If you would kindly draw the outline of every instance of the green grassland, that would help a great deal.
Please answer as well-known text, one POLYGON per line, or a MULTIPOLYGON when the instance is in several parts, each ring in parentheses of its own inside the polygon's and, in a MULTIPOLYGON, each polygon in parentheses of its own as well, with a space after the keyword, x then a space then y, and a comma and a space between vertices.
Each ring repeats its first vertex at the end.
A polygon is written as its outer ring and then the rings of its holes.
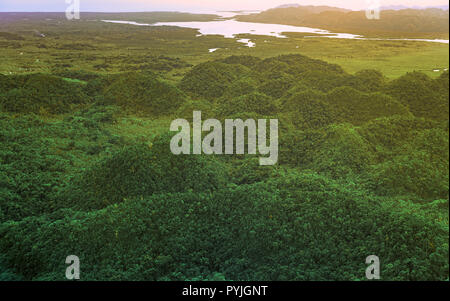
MULTIPOLYGON (((351 73, 366 69, 377 69, 388 77, 394 78, 411 71, 420 71, 434 77, 441 75, 435 69, 443 70, 449 66, 448 58, 449 44, 401 41, 363 41, 306 37, 300 34, 287 33, 289 39, 282 39, 264 36, 242 35, 241 38, 251 38, 256 44, 256 48, 249 48, 233 39, 226 39, 220 36, 209 36, 197 37, 197 30, 172 27, 141 27, 130 25, 103 23, 102 19, 125 19, 144 22, 169 21, 183 21, 190 20, 180 16, 150 17, 145 18, 138 14, 124 14, 124 16, 89 14, 79 21, 70 22, 58 15, 42 16, 36 19, 9 21, 3 21, 2 31, 9 34, 0 35, 1 54, 0 69, 3 74, 35 72, 58 72, 58 70, 81 70, 97 72, 119 72, 152 68, 151 64, 161 64, 153 58, 163 55, 178 58, 189 64, 194 65, 206 61, 232 55, 250 55, 264 58, 282 54, 296 53, 338 64, 351 73), (209 48, 220 48, 217 52, 209 53, 209 48), (35 33, 44 33, 46 37, 40 37, 35 33)), ((211 16, 191 17, 191 20, 207 20, 211 16)), ((188 69, 179 68, 172 75, 181 74, 188 69)))
MULTIPOLYGON (((359 41, 304 37, 290 33, 287 39, 253 36, 255 49, 219 36, 196 37, 195 29, 141 27, 99 22, 97 14, 73 23, 66 21, 59 15, 32 15, 1 18, 0 51, 0 280, 65 280, 65 258, 75 253, 82 262, 81 280, 365 280, 366 257, 375 254, 382 260, 381 273, 382 280, 449 280, 449 229, 449 71, 433 72, 448 67, 448 44, 396 41, 359 41), (192 119, 193 110, 201 110, 204 118, 279 118, 279 163, 275 166, 259 166, 256 156, 174 156, 168 146, 173 133, 168 133, 170 122, 178 118, 192 119), (208 48, 222 48, 210 54, 208 48)), ((166 14, 134 15, 141 22, 209 19, 213 17, 166 14)))

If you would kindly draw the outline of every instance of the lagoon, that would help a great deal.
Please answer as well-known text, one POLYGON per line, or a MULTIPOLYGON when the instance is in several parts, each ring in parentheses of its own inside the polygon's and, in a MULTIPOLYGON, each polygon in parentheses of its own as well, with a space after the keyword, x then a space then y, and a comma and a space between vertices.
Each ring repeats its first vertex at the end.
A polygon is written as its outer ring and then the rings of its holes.
MULTIPOLYGON (((233 19, 219 19, 214 21, 200 22, 159 22, 152 24, 139 23, 131 21, 102 20, 103 22, 123 24, 128 24, 138 26, 171 26, 196 29, 200 32, 198 36, 211 35, 220 35, 229 38, 237 39, 239 35, 247 34, 254 35, 270 36, 278 38, 287 38, 286 33, 309 33, 313 35, 304 38, 329 38, 344 39, 367 40, 392 41, 406 41, 429 42, 449 44, 449 40, 435 39, 400 39, 378 38, 367 38, 361 35, 345 33, 336 33, 321 29, 315 28, 295 26, 275 24, 245 22, 241 22, 233 19)), ((238 39, 237 42, 243 43, 250 47, 254 47, 257 45, 249 39, 238 39)))

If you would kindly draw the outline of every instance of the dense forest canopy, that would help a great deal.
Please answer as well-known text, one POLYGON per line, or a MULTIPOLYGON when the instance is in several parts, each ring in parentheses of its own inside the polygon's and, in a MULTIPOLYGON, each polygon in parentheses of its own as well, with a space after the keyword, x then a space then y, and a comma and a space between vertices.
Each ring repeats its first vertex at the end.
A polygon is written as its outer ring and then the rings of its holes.
POLYGON ((383 280, 448 280, 449 104, 449 71, 434 79, 420 72, 412 72, 391 81, 376 70, 364 70, 351 75, 337 65, 299 55, 283 55, 269 58, 234 56, 198 64, 188 69, 179 82, 169 82, 160 75, 179 65, 190 66, 179 60, 166 58, 142 71, 105 74, 81 71, 52 74, 0 75, 0 279, 63 280, 66 255, 77 254, 83 264, 83 280, 364 280, 365 258, 373 253, 382 258, 383 280), (206 118, 277 118, 280 122, 280 163, 274 167, 260 167, 255 156, 175 156, 170 153, 168 125, 175 118, 192 118, 192 110, 201 110, 206 118))

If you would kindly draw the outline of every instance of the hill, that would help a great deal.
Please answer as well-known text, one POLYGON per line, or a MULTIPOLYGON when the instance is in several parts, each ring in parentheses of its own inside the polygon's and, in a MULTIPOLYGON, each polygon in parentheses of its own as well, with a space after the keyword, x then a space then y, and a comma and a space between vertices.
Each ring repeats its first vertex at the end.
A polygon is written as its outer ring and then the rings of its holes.
POLYGON ((113 74, 65 73, 69 78, 54 74, 0 75, 0 279, 63 280, 66 254, 77 254, 83 264, 82 280, 239 280, 243 281, 342 280, 365 280, 365 258, 371 253, 383 258, 383 280, 447 280, 449 276, 448 224, 449 194, 449 71, 434 80, 421 72, 409 73, 390 81, 380 72, 371 69, 349 75, 338 65, 300 55, 291 54, 266 58, 247 56, 231 56, 197 64, 188 70, 178 82, 168 81, 153 72, 125 72, 113 74), (228 118, 275 118, 279 120, 279 165, 261 167, 256 156, 173 155, 170 149, 171 133, 167 133, 171 120, 191 115, 195 109, 220 120, 228 118))
POLYGON ((320 7, 300 6, 298 7, 276 8, 256 14, 237 17, 238 21, 283 24, 288 25, 312 27, 326 29, 333 31, 343 31, 360 34, 372 34, 389 33, 397 35, 422 36, 425 34, 439 34, 448 36, 449 28, 449 12, 440 9, 432 8, 420 10, 414 9, 392 10, 383 11, 380 20, 368 20, 364 11, 351 11, 327 7, 320 7))

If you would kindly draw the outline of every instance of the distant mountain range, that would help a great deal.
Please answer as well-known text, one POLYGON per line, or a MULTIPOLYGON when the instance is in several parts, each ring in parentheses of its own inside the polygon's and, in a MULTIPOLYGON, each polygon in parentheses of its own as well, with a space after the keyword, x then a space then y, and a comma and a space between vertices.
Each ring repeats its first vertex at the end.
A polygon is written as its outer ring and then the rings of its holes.
POLYGON ((285 5, 281 5, 274 8, 286 8, 295 7, 299 7, 302 5, 298 4, 283 4, 285 5))
POLYGON ((309 5, 291 4, 284 4, 286 5, 281 5, 273 9, 277 9, 296 8, 301 8, 305 10, 308 10, 315 13, 319 13, 325 11, 335 11, 348 12, 352 11, 347 9, 334 7, 328 6, 315 6, 309 5))
MULTIPOLYGON (((411 6, 397 5, 393 5, 391 6, 383 6, 382 5, 381 10, 393 10, 414 9, 424 9, 435 8, 444 10, 448 10, 449 9, 449 5, 431 6, 411 6)), ((282 8, 290 8, 309 7, 313 7, 311 6, 303 6, 299 4, 295 3, 290 3, 292 4, 286 4, 275 7, 275 9, 282 8)), ((321 6, 322 8, 327 8, 335 10, 339 8, 325 6, 321 6)), ((316 7, 320 7, 320 6, 316 6, 316 7)))
POLYGON ((394 5, 392 6, 383 6, 382 5, 381 10, 396 10, 413 9, 417 9, 417 10, 434 8, 436 9, 449 10, 449 5, 431 6, 408 6, 398 5, 394 5))

